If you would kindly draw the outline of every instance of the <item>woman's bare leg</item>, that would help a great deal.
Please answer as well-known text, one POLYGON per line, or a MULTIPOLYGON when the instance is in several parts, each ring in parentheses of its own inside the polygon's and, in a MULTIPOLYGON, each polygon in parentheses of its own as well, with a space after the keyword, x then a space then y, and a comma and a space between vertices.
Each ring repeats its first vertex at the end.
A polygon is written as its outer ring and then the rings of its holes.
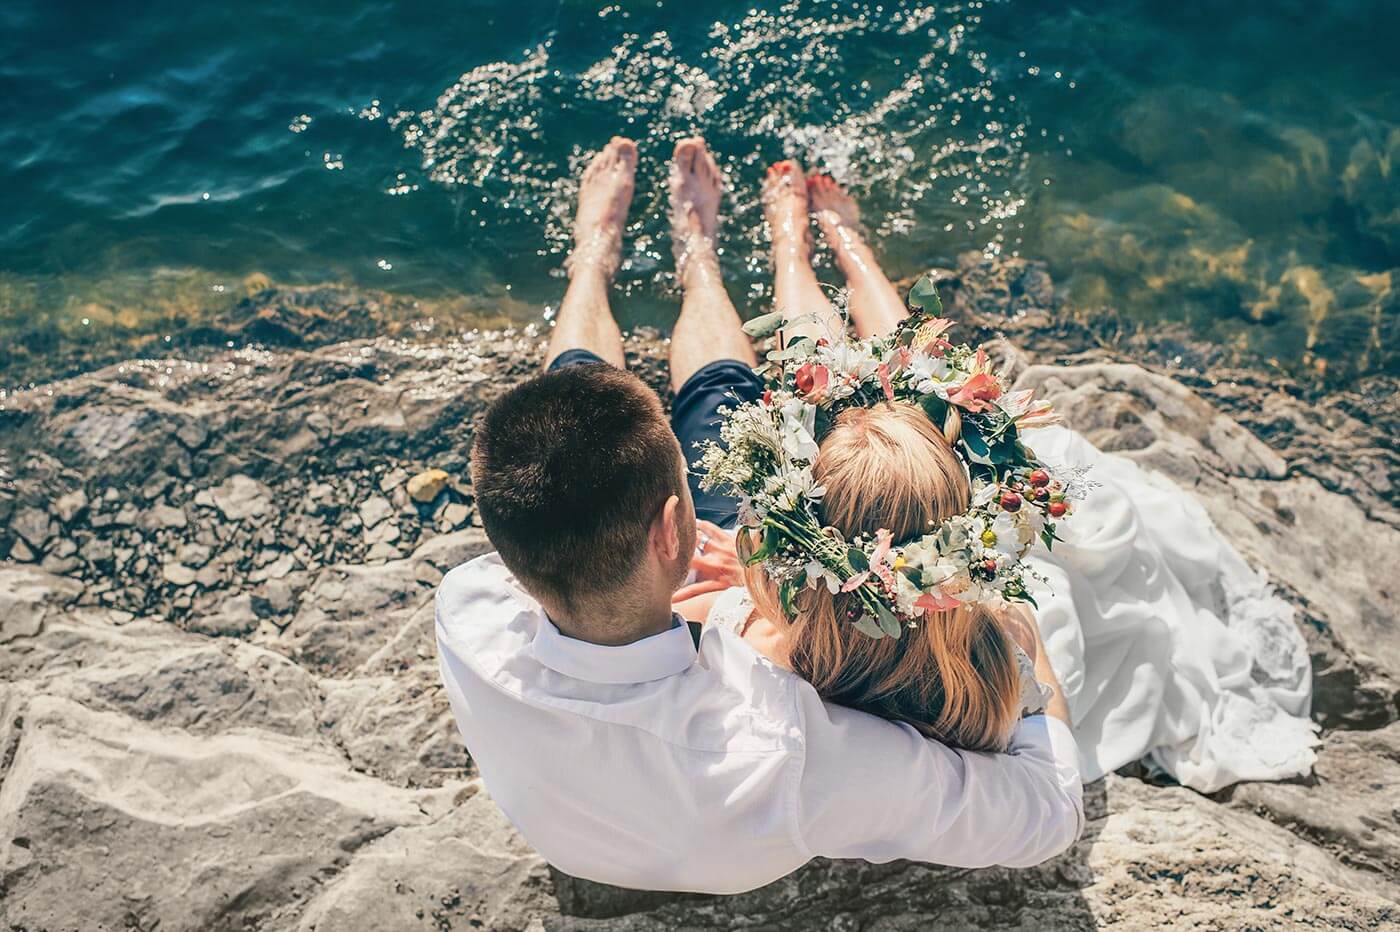
POLYGON ((765 214, 772 242, 775 309, 792 316, 815 315, 814 319, 800 320, 784 329, 785 339, 807 336, 835 340, 844 334, 845 324, 818 281, 811 265, 809 201, 806 181, 801 166, 794 160, 776 162, 768 170, 762 195, 765 214))
POLYGON ((566 264, 570 280, 552 331, 545 359, 546 367, 566 349, 586 349, 619 368, 625 368, 621 333, 610 310, 608 294, 620 260, 621 236, 633 191, 637 153, 634 141, 615 136, 593 159, 582 176, 574 229, 574 247, 566 264))
POLYGON ((862 338, 891 332, 907 315, 905 303, 883 272, 860 230, 858 209, 854 201, 844 189, 827 175, 817 175, 807 180, 811 207, 848 283, 850 313, 858 335, 862 338))
POLYGON ((673 216, 673 251, 684 294, 681 312, 671 335, 670 360, 672 387, 678 390, 695 372, 710 362, 729 358, 753 367, 757 361, 751 342, 723 284, 715 244, 722 187, 722 174, 702 139, 697 137, 681 140, 675 148, 669 183, 673 216))

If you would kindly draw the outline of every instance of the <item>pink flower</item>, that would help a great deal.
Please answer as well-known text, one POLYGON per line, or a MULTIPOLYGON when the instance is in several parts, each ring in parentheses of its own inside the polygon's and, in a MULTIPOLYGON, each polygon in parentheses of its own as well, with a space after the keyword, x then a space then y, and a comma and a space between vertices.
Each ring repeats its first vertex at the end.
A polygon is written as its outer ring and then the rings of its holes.
POLYGON ((894 401, 894 392, 888 365, 881 363, 877 368, 877 373, 882 388, 887 401, 894 401))
POLYGON ((830 379, 830 373, 827 367, 807 362, 796 370, 795 381, 798 393, 810 402, 814 402, 826 393, 830 379))
POLYGON ((1031 404, 1026 412, 1016 418, 1017 427, 1023 429, 1030 429, 1049 426, 1062 423, 1063 418, 1059 413, 1054 411, 1049 401, 1039 400, 1031 404))
POLYGON ((942 335, 953 326, 954 321, 946 318, 937 318, 921 326, 918 331, 918 336, 925 340, 922 351, 936 357, 941 357, 946 349, 950 348, 952 344, 942 335))
POLYGON ((867 581, 871 572, 867 570, 854 575, 843 584, 840 591, 844 593, 856 590, 867 581))
POLYGON ((946 611, 958 608, 961 604, 958 600, 946 595, 940 589, 933 592, 922 595, 914 604, 916 608, 920 609, 927 615, 935 612, 946 611))
POLYGON ((958 389, 947 396, 948 402, 971 412, 980 412, 993 408, 993 401, 1001 395, 1001 385, 995 376, 982 370, 969 377, 958 389))

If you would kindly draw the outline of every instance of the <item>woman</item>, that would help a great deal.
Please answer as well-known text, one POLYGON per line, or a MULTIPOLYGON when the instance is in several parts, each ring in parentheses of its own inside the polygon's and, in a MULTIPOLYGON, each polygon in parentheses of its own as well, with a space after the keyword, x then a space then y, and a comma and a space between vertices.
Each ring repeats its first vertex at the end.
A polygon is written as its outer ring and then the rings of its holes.
MULTIPOLYGON (((905 327, 906 307, 860 235, 856 205, 829 177, 806 178, 789 161, 770 168, 764 203, 774 242, 775 302, 784 316, 784 342, 804 368, 787 376, 794 419, 808 418, 810 451, 795 454, 805 476, 787 481, 805 500, 823 537, 753 511, 741 518, 737 551, 749 559, 744 586, 687 609, 734 628, 761 653, 807 678, 825 698, 910 724, 934 738, 972 749, 999 749, 1019 714, 1035 708, 1038 697, 1026 682, 1036 623, 1066 694, 1087 781, 1141 757, 1203 792, 1246 779, 1272 779, 1307 772, 1313 760, 1309 661, 1289 608, 1216 532, 1202 509, 1164 479, 1096 449, 1073 431, 1035 424, 1045 419, 1012 414, 980 351, 961 377, 942 362, 958 352, 941 336, 946 320, 905 327), (811 272, 808 213, 814 214, 849 283, 850 315, 858 337, 875 341, 843 345, 844 324, 811 272), (946 543, 945 526, 975 527, 950 569, 945 554, 929 557, 921 540, 946 543), (1002 466, 980 456, 993 418, 1001 418, 1002 466), (926 383, 933 395, 914 392, 917 379, 900 365, 942 366, 926 383), (836 400, 825 382, 842 378, 865 385, 852 399, 836 400), (1029 546, 1047 527, 1056 547, 1029 546), (932 349, 911 363, 906 347, 932 349), (805 578, 794 566, 811 555, 805 578), (1016 548, 1004 546, 1014 533, 1024 538, 1016 548), (1048 479, 1048 463, 1066 484, 1048 479)), ((715 454, 716 481, 750 476, 751 467, 715 454)), ((772 410, 779 431, 789 422, 772 410)))

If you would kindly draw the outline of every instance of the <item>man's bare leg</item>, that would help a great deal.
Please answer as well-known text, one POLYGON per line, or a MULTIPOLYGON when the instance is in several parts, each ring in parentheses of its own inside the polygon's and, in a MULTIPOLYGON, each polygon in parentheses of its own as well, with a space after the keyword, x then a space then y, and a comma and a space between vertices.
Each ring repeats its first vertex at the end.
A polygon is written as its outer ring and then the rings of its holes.
POLYGON ((675 148, 670 178, 673 231, 673 249, 684 294, 681 312, 672 333, 670 360, 672 387, 678 390, 693 374, 709 362, 732 358, 752 367, 757 362, 750 339, 741 328, 741 320, 724 287, 715 248, 719 204, 722 193, 722 178, 718 167, 701 138, 690 138, 680 141, 675 148))
POLYGON ((593 159, 582 175, 574 229, 574 246, 566 265, 570 280, 551 335, 545 359, 546 367, 566 349, 586 349, 619 368, 625 367, 621 333, 611 313, 608 294, 620 260, 621 236, 633 191, 637 156, 635 142, 615 136, 593 159))
POLYGON ((905 303, 883 272, 860 230, 858 209, 854 201, 844 189, 827 175, 816 175, 807 180, 811 207, 847 281, 850 294, 849 308, 858 336, 865 337, 891 332, 907 315, 905 303))
POLYGON ((772 243, 775 309, 792 316, 815 315, 814 319, 800 320, 785 328, 784 335, 787 340, 802 336, 837 340, 844 334, 845 324, 818 281, 811 264, 810 216, 807 184, 801 166, 794 160, 776 162, 767 171, 762 198, 772 243))

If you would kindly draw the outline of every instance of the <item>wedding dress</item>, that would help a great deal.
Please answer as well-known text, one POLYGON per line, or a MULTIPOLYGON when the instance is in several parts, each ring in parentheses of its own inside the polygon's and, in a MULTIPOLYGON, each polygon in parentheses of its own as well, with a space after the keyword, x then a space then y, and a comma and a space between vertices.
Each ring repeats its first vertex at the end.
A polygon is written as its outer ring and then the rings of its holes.
MULTIPOLYGON (((1308 653, 1289 604, 1221 536, 1201 506, 1184 489, 1122 457, 1101 452, 1080 435, 1063 427, 1027 431, 1023 440, 1053 469, 1087 467, 1091 490, 1059 528, 1061 538, 1049 552, 1039 543, 1026 560, 1041 578, 1030 586, 1048 653, 1068 700, 1084 781, 1090 781, 1141 758, 1192 788, 1208 793, 1239 781, 1276 779, 1308 773, 1314 760, 1315 728, 1309 718, 1311 675, 1308 653)), ((728 625, 742 621, 751 608, 743 589, 730 589, 715 602, 708 621, 728 625)))

